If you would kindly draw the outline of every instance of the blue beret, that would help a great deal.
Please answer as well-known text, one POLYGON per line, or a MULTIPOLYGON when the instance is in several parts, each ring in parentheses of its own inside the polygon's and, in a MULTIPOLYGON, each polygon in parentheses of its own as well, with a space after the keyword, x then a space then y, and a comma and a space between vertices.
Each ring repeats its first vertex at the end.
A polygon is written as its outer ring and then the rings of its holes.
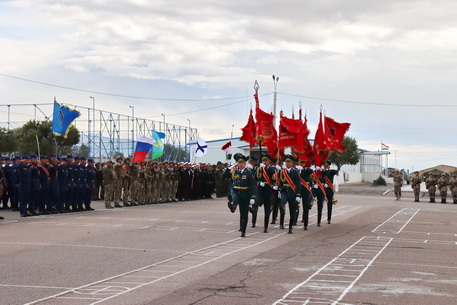
POLYGON ((93 159, 89 158, 88 161, 88 163, 95 163, 93 159))
POLYGON ((71 155, 67 155, 66 158, 70 158, 73 159, 73 156, 71 155))
POLYGON ((7 157, 3 160, 8 161, 10 161, 10 159, 11 158, 7 157))
POLYGON ((32 154, 28 157, 31 159, 36 159, 37 158, 36 154, 32 154))
POLYGON ((85 157, 81 157, 80 160, 84 160, 85 162, 86 158, 85 157))
POLYGON ((27 160, 30 158, 28 156, 24 156, 23 155, 22 160, 27 160))
POLYGON ((75 160, 79 160, 81 159, 77 156, 73 159, 75 160))
POLYGON ((44 155, 40 155, 40 159, 45 159, 46 157, 44 155))
POLYGON ((50 154, 46 157, 50 158, 54 158, 57 157, 53 154, 50 154))

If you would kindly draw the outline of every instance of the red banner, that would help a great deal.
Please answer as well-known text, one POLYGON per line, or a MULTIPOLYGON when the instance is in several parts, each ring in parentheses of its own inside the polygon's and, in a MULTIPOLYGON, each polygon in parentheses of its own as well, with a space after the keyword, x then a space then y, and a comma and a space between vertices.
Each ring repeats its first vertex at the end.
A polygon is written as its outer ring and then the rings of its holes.
POLYGON ((256 102, 256 131, 257 137, 260 137, 260 144, 266 146, 268 153, 272 156, 276 156, 277 152, 277 133, 274 127, 273 120, 274 122, 274 115, 266 112, 260 109, 259 104, 258 94, 256 92, 254 95, 256 102))
POLYGON ((241 140, 249 143, 249 146, 252 147, 256 144, 256 126, 251 109, 247 125, 246 126, 242 128, 242 135, 240 139, 241 140))
POLYGON ((330 150, 344 151, 345 149, 343 142, 344 136, 351 124, 349 123, 340 123, 329 117, 324 117, 326 140, 328 146, 330 150))
POLYGON ((313 149, 314 158, 314 162, 315 166, 317 166, 321 167, 322 165, 327 159, 329 153, 329 149, 326 137, 324 131, 322 120, 322 113, 320 113, 320 117, 318 126, 314 140, 313 149))
POLYGON ((304 136, 303 138, 302 124, 301 120, 297 119, 291 119, 281 115, 280 118, 278 148, 291 147, 295 147, 297 151, 303 151, 304 136))

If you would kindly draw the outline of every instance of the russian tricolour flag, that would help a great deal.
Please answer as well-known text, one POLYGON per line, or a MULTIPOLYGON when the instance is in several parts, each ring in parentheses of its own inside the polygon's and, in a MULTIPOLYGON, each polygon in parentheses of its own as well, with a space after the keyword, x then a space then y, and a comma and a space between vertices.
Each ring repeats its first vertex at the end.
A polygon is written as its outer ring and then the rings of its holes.
POLYGON ((156 141, 152 138, 147 137, 143 135, 140 135, 137 139, 136 145, 132 162, 145 162, 146 157, 152 146, 155 142, 156 141))

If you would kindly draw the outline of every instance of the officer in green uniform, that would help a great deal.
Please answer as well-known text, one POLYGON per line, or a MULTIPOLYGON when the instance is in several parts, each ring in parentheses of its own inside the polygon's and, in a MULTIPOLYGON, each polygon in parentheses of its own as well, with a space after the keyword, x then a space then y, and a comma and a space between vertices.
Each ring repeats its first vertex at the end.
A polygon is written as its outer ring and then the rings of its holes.
POLYGON ((296 208, 297 210, 297 205, 301 200, 301 191, 299 171, 295 167, 297 159, 291 155, 285 155, 285 160, 286 168, 283 168, 280 173, 281 204, 283 206, 288 203, 289 205, 289 215, 290 213, 289 229, 288 234, 293 234, 292 229, 295 218, 296 208))
POLYGON ((259 167, 258 166, 255 173, 255 177, 257 184, 257 188, 256 205, 260 207, 260 206, 264 205, 264 233, 268 233, 268 227, 271 210, 272 194, 272 188, 274 184, 274 180, 273 177, 275 173, 275 167, 271 166, 270 162, 273 162, 273 158, 269 154, 265 154, 262 158, 262 162, 259 167))
POLYGON ((248 221, 248 211, 249 205, 255 204, 255 183, 253 173, 246 168, 247 157, 238 152, 234 157, 237 163, 237 168, 233 168, 231 172, 232 176, 233 184, 232 195, 234 204, 239 205, 240 214, 241 218, 241 237, 245 237, 246 229, 248 221))
POLYGON ((306 167, 306 161, 302 160, 300 162, 301 169, 300 170, 300 176, 301 180, 300 181, 302 185, 301 187, 301 191, 303 206, 303 212, 302 221, 304 225, 304 230, 308 230, 309 216, 309 211, 312 207, 314 199, 312 189, 313 187, 311 174, 312 176, 313 171, 310 167, 306 167))

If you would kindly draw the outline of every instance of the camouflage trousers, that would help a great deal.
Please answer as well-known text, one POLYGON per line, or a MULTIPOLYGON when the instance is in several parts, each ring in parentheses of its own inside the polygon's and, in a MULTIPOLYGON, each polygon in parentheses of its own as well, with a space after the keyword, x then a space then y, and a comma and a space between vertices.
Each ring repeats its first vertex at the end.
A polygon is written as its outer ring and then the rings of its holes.
POLYGON ((130 195, 131 187, 130 189, 131 180, 129 179, 124 179, 122 185, 123 192, 122 195, 122 200, 124 204, 132 202, 131 201, 131 193, 130 195))
POLYGON ((172 187, 171 199, 174 200, 176 200, 178 190, 178 186, 179 182, 178 180, 173 180, 172 187))
POLYGON ((139 179, 138 184, 138 193, 137 191, 138 204, 145 204, 145 180, 143 179, 139 179))
POLYGON ((158 185, 159 185, 157 180, 154 180, 152 183, 152 203, 158 203, 160 198, 159 195, 158 185))
POLYGON ((434 186, 430 186, 428 189, 429 197, 431 202, 433 202, 435 199, 436 187, 434 186))
POLYGON ((111 200, 113 199, 114 193, 114 185, 110 183, 111 184, 105 184, 104 187, 104 194, 105 208, 111 208, 111 200))
POLYGON ((397 201, 398 200, 401 198, 401 186, 394 186, 394 190, 396 197, 397 201))
POLYGON ((443 188, 441 189, 440 190, 440 195, 442 200, 446 200, 447 194, 447 188, 443 188))
POLYGON ((145 199, 146 203, 152 203, 152 181, 148 181, 146 182, 145 193, 145 199))
POLYGON ((122 180, 115 180, 114 183, 114 204, 115 206, 119 206, 120 200, 121 202, 122 192, 122 180))
POLYGON ((419 200, 420 192, 420 188, 413 188, 414 196, 415 196, 415 200, 419 200))
POLYGON ((131 181, 130 188, 130 197, 131 203, 138 203, 138 193, 139 183, 139 179, 134 179, 131 181))

